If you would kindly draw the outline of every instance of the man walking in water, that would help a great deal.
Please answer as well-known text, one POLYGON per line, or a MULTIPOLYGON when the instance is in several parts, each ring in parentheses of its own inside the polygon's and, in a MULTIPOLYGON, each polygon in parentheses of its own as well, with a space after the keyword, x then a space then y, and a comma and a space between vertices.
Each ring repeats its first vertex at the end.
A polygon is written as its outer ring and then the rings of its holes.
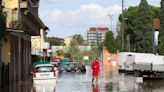
POLYGON ((98 76, 100 71, 99 67, 100 69, 100 65, 98 59, 97 57, 92 63, 91 65, 92 71, 92 84, 94 80, 96 77, 96 83, 98 83, 98 76))

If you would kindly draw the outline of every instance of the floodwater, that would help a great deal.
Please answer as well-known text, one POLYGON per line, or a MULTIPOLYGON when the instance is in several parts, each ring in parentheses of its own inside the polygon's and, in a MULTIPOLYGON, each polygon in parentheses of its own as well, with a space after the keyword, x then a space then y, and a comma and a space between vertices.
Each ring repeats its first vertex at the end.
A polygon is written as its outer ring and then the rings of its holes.
POLYGON ((128 75, 123 73, 118 73, 117 68, 113 67, 109 67, 108 69, 102 69, 99 77, 99 81, 98 84, 90 82, 92 77, 91 74, 91 70, 88 66, 86 74, 71 73, 67 73, 59 74, 58 78, 57 79, 57 83, 52 85, 46 82, 42 84, 34 85, 33 85, 31 81, 19 82, 21 83, 5 87, 3 90, 1 87, 0 92, 164 92, 164 80, 144 80, 143 82, 139 82, 135 80, 137 79, 132 75, 128 75))

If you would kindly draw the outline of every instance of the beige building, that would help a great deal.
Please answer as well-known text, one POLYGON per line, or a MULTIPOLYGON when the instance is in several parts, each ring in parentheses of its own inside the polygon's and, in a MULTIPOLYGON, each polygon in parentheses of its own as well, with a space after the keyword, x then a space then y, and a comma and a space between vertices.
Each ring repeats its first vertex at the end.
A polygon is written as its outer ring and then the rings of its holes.
POLYGON ((49 46, 45 45, 48 43, 48 40, 46 36, 47 33, 45 29, 41 29, 40 31, 40 35, 38 36, 31 36, 31 45, 32 55, 43 55, 43 49, 49 49, 49 46))
POLYGON ((2 79, 0 84, 4 85, 5 84, 11 84, 28 79, 30 75, 31 63, 31 36, 39 36, 40 34, 40 29, 45 29, 45 27, 42 22, 38 16, 39 1, 37 0, 1 0, 4 2, 2 3, 5 7, 4 11, 7 13, 6 28, 7 26, 7 33, 3 39, 2 40, 2 45, 1 43, 2 51, 2 66, 0 67, 2 75, 3 75, 1 79, 2 79))
POLYGON ((67 45, 65 46, 69 46, 71 39, 72 41, 72 36, 68 37, 67 36, 64 40, 64 43, 67 45))

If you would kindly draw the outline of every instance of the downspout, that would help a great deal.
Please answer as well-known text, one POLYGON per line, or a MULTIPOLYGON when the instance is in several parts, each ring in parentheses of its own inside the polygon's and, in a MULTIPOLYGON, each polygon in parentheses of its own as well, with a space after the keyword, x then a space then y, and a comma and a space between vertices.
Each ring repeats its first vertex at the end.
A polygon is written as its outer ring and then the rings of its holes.
POLYGON ((1 44, 2 41, 0 37, 0 87, 2 83, 1 82, 1 73, 2 61, 2 42, 1 44))

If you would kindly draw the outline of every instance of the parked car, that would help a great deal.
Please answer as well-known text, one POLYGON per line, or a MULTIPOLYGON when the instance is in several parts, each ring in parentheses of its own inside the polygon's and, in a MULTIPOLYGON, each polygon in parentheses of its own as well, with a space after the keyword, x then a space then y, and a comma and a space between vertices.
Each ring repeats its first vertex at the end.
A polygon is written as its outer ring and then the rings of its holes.
POLYGON ((78 62, 69 62, 65 64, 60 67, 60 71, 64 72, 62 71, 73 72, 71 71, 76 72, 81 72, 85 73, 86 71, 86 67, 82 64, 78 62))
POLYGON ((33 80, 34 84, 39 84, 37 83, 43 82, 43 79, 45 83, 47 81, 56 82, 56 74, 54 66, 51 64, 38 64, 36 65, 35 66, 33 70, 33 80))
POLYGON ((49 63, 53 65, 56 72, 57 77, 58 76, 59 68, 60 65, 59 62, 51 62, 49 63))

